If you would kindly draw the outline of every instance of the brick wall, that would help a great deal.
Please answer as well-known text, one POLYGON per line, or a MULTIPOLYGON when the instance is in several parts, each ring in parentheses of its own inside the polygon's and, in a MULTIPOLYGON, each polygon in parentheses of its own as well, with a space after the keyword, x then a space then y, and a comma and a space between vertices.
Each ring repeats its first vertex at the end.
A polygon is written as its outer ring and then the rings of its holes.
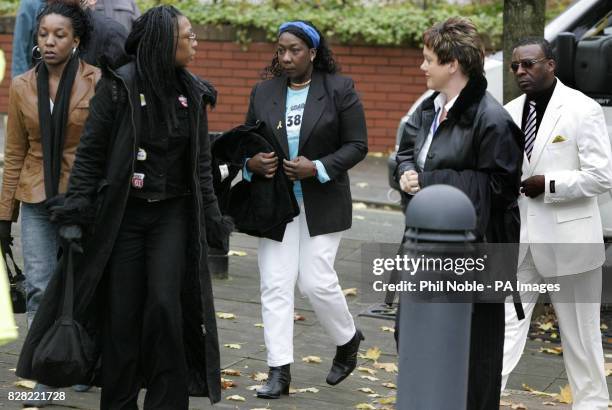
MULTIPOLYGON (((399 121, 411 105, 425 90, 425 80, 418 67, 421 62, 420 50, 404 48, 380 47, 372 47, 357 45, 332 45, 332 49, 342 68, 342 73, 353 78, 365 108, 368 130, 370 151, 390 151, 395 143, 395 135, 399 121)), ((209 131, 224 131, 243 122, 247 108, 251 87, 260 79, 259 75, 261 71, 270 61, 274 46, 266 42, 253 42, 246 49, 234 42, 232 33, 218 33, 203 28, 195 31, 199 37, 196 58, 191 67, 194 73, 207 79, 215 85, 219 93, 218 105, 209 115, 209 131)), ((12 28, 9 22, 0 22, 0 42, 0 46, 7 56, 7 70, 10 69, 12 35, 8 33, 12 28)), ((7 107, 10 72, 6 71, 5 80, 0 86, 0 113, 6 113, 7 107)))

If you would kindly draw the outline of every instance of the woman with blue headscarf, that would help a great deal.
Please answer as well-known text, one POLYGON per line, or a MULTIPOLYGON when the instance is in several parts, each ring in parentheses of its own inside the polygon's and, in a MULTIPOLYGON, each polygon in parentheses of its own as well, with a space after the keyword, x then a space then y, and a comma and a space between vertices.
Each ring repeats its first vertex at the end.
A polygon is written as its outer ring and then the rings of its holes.
POLYGON ((309 22, 293 21, 282 24, 279 29, 277 47, 271 63, 265 70, 265 80, 255 85, 251 94, 246 124, 263 123, 264 132, 276 137, 278 152, 260 152, 245 161, 244 178, 254 184, 275 178, 286 178, 291 185, 294 198, 299 208, 299 215, 264 234, 259 243, 258 259, 261 281, 262 312, 269 373, 267 384, 257 392, 258 397, 275 399, 288 392, 291 377, 289 367, 293 360, 294 289, 296 282, 302 294, 308 297, 320 323, 337 348, 327 382, 333 386, 345 379, 355 368, 358 348, 363 336, 356 328, 334 270, 334 260, 343 232, 352 226, 352 204, 347 171, 363 159, 367 152, 367 136, 364 111, 351 79, 337 74, 338 67, 321 33, 309 22))

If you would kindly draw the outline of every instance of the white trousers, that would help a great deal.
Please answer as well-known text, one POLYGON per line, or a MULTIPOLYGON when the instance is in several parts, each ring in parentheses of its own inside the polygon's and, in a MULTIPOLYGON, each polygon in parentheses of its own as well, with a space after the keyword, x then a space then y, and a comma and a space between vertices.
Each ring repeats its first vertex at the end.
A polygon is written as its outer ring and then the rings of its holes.
MULTIPOLYGON (((601 299, 602 268, 593 270, 563 278, 560 291, 549 293, 559 324, 565 366, 573 396, 573 410, 608 410, 609 396, 604 369, 604 359, 600 327, 600 302, 587 302, 601 299), (588 301, 579 303, 567 303, 568 300, 588 301)), ((519 321, 513 303, 505 303, 505 329, 504 356, 502 376, 502 391, 504 390, 509 376, 520 360, 525 346, 533 311, 539 295, 537 292, 520 292, 526 319, 519 321)), ((518 270, 518 280, 523 283, 537 284, 543 282, 543 277, 537 272, 530 250, 518 270)))
POLYGON ((343 345, 350 341, 356 332, 354 322, 339 284, 337 275, 334 269, 334 261, 341 239, 341 232, 327 234, 310 237, 302 203, 300 215, 287 225, 282 243, 264 238, 259 240, 258 260, 259 268, 263 323, 268 365, 272 367, 281 366, 293 362, 294 291, 296 282, 302 294, 307 297, 319 321, 336 346, 343 345))

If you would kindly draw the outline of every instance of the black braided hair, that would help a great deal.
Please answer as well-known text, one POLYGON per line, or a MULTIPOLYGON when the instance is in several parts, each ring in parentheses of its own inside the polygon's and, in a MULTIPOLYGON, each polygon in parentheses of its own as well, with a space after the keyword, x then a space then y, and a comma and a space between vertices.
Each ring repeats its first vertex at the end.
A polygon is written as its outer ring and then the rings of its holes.
MULTIPOLYGON (((332 74, 340 71, 340 67, 334 58, 332 51, 328 46, 326 40, 322 34, 311 22, 303 20, 297 20, 309 25, 316 30, 320 37, 320 41, 316 56, 313 62, 313 69, 332 74)), ((272 63, 263 69, 262 76, 263 79, 282 76, 283 72, 282 67, 279 62, 276 51, 271 62, 272 63)), ((300 30, 290 28, 283 32, 288 32, 296 36, 306 43, 308 47, 312 48, 313 45, 311 40, 300 30)))
POLYGON ((36 33, 38 33, 42 18, 51 14, 57 14, 65 17, 71 20, 74 36, 80 39, 78 50, 81 51, 86 49, 90 39, 90 37, 93 27, 88 15, 80 6, 79 1, 73 0, 57 0, 53 1, 48 1, 46 5, 39 12, 36 19, 36 33))
POLYGON ((183 15, 178 9, 169 5, 160 5, 150 9, 143 14, 133 23, 133 27, 126 41, 125 48, 127 54, 135 57, 137 73, 146 100, 150 129, 154 129, 153 118, 163 118, 168 126, 175 117, 175 106, 171 99, 177 83, 177 69, 175 65, 175 58, 178 41, 178 18, 183 15))

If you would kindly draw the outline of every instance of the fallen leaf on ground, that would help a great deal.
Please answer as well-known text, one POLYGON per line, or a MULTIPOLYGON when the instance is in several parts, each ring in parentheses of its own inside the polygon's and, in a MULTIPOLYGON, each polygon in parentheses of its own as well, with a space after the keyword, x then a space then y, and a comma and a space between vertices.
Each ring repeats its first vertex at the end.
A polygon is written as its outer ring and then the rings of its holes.
POLYGON ((370 185, 366 182, 357 182, 355 185, 359 188, 365 188, 369 186, 370 185))
POLYGON ((600 329, 603 331, 608 330, 608 326, 605 324, 601 324, 600 329))
POLYGON ((376 408, 370 404, 366 403, 360 403, 356 405, 355 408, 359 410, 376 410, 376 408))
POLYGON ((302 358, 302 361, 306 363, 321 363, 322 361, 320 357, 316 356, 307 356, 302 358))
POLYGON ((364 379, 368 380, 372 382, 380 380, 376 377, 367 375, 361 375, 363 376, 359 376, 363 379, 364 379))
POLYGON ((236 315, 232 313, 218 312, 217 313, 217 317, 221 319, 228 319, 226 320, 236 319, 236 315))
POLYGON ((229 368, 227 369, 220 370, 222 375, 231 376, 241 376, 241 371, 229 368))
POLYGON ((375 362, 374 367, 378 369, 382 369, 386 371, 387 372, 397 373, 398 372, 398 368, 396 364, 394 363, 376 363, 375 362))
POLYGON ((389 382, 385 382, 387 383, 382 383, 382 387, 383 386, 390 389, 397 389, 397 388, 396 384, 389 382))
POLYGON ((519 404, 514 404, 510 407, 514 410, 527 410, 527 407, 522 403, 517 403, 519 404))
POLYGON ((361 387, 363 388, 358 388, 357 390, 364 393, 371 394, 375 393, 375 391, 370 388, 366 387, 361 387))
POLYGON ((245 388, 250 391, 254 391, 263 387, 265 386, 263 385, 252 385, 245 388))
POLYGON ((9 371, 14 372, 16 371, 16 368, 10 368, 9 371))
POLYGON ((543 391, 539 391, 533 388, 528 385, 523 383, 522 385, 523 389, 533 394, 541 396, 552 397, 557 397, 557 394, 544 392, 543 391))
POLYGON ((557 397, 557 400, 561 403, 571 404, 573 400, 572 397, 571 389, 569 385, 567 385, 562 388, 560 388, 560 392, 557 397))
POLYGON ((236 386, 236 385, 233 380, 229 379, 221 378, 221 385, 222 389, 230 389, 236 386))
POLYGON ((554 328, 554 324, 551 322, 547 322, 545 323, 539 324, 538 328, 541 330, 546 331, 550 330, 554 328))
POLYGON ((241 251, 231 250, 228 252, 228 256, 239 256, 241 257, 249 255, 246 253, 248 252, 241 251))
POLYGON ((380 348, 376 347, 371 347, 373 348, 368 349, 365 354, 361 354, 360 352, 359 356, 360 358, 375 361, 377 361, 381 354, 381 352, 380 348))
POLYGON ((318 393, 319 391, 320 390, 315 387, 311 387, 307 388, 303 388, 295 389, 295 393, 306 393, 304 392, 313 393, 318 393))
POLYGON ((381 395, 376 393, 371 393, 373 394, 368 394, 368 397, 373 398, 378 398, 382 397, 381 395))
POLYGON ((294 313, 294 321, 304 321, 307 319, 304 316, 296 313, 294 313))
POLYGON ((551 333, 550 338, 552 339, 556 339, 558 338, 558 334, 556 333, 551 333))
POLYGON ((365 203, 359 202, 353 202, 352 206, 353 210, 360 210, 367 209, 367 205, 365 203))
POLYGON ((503 407, 509 407, 513 404, 512 403, 504 400, 500 400, 500 406, 503 407))
POLYGON ((381 404, 395 404, 396 402, 396 398, 395 396, 391 396, 389 397, 383 398, 378 400, 378 403, 381 404))
POLYGON ((558 346, 560 347, 545 348, 541 347, 539 351, 545 353, 555 355, 562 355, 563 351, 562 347, 558 346))
POLYGON ((361 366, 357 368, 357 371, 362 372, 363 372, 367 373, 371 375, 375 375, 377 372, 376 370, 368 368, 368 367, 361 366))
POLYGON ((268 380, 268 374, 266 373, 261 372, 257 372, 250 375, 251 380, 252 379, 259 382, 266 381, 268 380))
POLYGON ((395 333, 395 328, 392 327, 382 326, 381 329, 383 332, 388 332, 395 333))
POLYGON ((228 397, 225 399, 232 401, 238 401, 243 402, 247 400, 243 397, 239 395, 233 395, 228 397))
POLYGON ((15 385, 15 386, 27 389, 34 389, 36 383, 35 381, 27 380, 19 380, 13 384, 15 385))
POLYGON ((345 296, 357 296, 357 288, 347 288, 349 289, 345 289, 342 291, 345 296))
POLYGON ((353 219, 360 220, 365 220, 365 217, 360 215, 353 215, 353 219))
POLYGON ((541 404, 548 406, 556 406, 556 403, 548 401, 544 402, 541 404))
POLYGON ((378 152, 379 151, 375 152, 368 152, 368 154, 367 155, 371 157, 380 158, 384 157, 385 154, 382 152, 378 152))
POLYGON ((224 344, 224 347, 231 349, 235 349, 237 350, 241 349, 241 348, 240 344, 224 344))
POLYGON ((264 324, 262 323, 255 323, 254 326, 260 328, 264 328, 264 324))
POLYGON ((606 376, 607 377, 611 375, 612 375, 612 363, 605 363, 604 367, 606 376))

